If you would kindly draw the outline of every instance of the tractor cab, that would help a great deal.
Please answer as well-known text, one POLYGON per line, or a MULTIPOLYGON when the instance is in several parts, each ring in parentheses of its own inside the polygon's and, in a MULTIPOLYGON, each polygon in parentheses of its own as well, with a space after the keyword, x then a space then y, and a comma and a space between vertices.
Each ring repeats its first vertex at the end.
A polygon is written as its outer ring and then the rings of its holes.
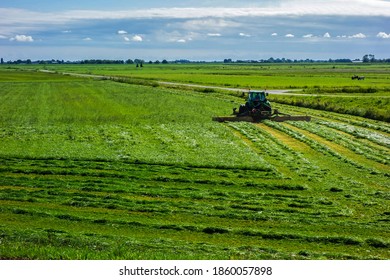
POLYGON ((268 95, 266 92, 262 91, 250 91, 249 90, 247 103, 254 108, 259 108, 262 103, 264 103, 268 102, 266 96, 268 95))
POLYGON ((239 116, 259 116, 263 117, 268 116, 271 114, 271 105, 269 101, 267 100, 267 96, 268 94, 264 91, 249 91, 247 100, 245 104, 241 104, 239 108, 238 113, 234 108, 233 113, 233 114, 239 116))

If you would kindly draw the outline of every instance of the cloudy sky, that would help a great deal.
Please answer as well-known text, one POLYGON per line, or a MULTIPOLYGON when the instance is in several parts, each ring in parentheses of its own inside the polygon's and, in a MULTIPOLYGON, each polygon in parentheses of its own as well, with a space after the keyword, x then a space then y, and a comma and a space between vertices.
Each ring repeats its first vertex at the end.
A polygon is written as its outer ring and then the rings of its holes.
POLYGON ((390 0, 264 0, 254 1, 242 0, 238 1, 206 0, 169 0, 165 1, 147 0, 140 1, 124 0, 58 0, 0 0, 0 55, 5 61, 19 59, 62 59, 67 60, 90 59, 128 59, 163 60, 188 59, 193 60, 254 59, 281 58, 298 59, 361 58, 366 54, 373 54, 378 58, 390 58, 390 0))

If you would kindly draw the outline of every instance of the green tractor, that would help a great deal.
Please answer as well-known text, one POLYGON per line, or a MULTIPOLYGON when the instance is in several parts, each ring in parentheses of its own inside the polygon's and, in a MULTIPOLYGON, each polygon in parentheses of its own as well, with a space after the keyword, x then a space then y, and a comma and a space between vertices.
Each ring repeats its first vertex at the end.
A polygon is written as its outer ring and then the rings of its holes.
POLYGON ((238 113, 236 108, 233 109, 233 115, 236 115, 238 117, 250 116, 256 121, 258 121, 267 118, 272 115, 272 110, 270 102, 267 99, 268 93, 261 91, 249 91, 247 100, 245 104, 241 104, 239 108, 238 113))
POLYGON ((266 119, 279 122, 290 120, 305 121, 310 121, 312 117, 308 116, 293 116, 281 113, 277 110, 272 111, 271 103, 267 99, 268 93, 264 91, 254 91, 250 90, 248 93, 248 97, 246 103, 240 105, 239 109, 235 108, 233 110, 233 116, 218 117, 214 117, 213 120, 221 122, 228 121, 240 121, 255 122, 259 122, 266 119))

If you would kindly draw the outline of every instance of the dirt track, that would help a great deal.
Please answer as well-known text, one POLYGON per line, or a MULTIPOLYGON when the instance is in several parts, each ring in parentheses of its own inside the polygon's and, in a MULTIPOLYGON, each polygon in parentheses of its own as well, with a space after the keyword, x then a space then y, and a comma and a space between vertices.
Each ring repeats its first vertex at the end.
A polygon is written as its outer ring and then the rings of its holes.
MULTIPOLYGON (((177 86, 193 88, 202 88, 215 89, 231 91, 248 92, 249 90, 248 88, 233 88, 214 86, 195 84, 180 83, 174 82, 160 81, 156 81, 158 84, 165 85, 177 86)), ((283 95, 306 96, 319 96, 336 97, 334 96, 341 97, 351 97, 350 95, 318 94, 314 94, 300 93, 303 91, 300 89, 273 89, 271 90, 266 90, 267 93, 279 95, 283 95)), ((72 76, 92 78, 103 79, 115 79, 115 76, 110 76, 90 74, 75 73, 65 72, 58 72, 50 70, 39 70, 40 72, 53 73, 58 73, 64 75, 68 75, 72 76)), ((251 90, 265 90, 263 89, 252 89, 251 90)), ((361 96, 356 96, 357 99, 361 96)), ((382 97, 381 95, 376 97, 382 97)), ((388 96, 382 96, 386 98, 388 96)))
MULTIPOLYGON (((179 83, 175 82, 157 81, 158 84, 164 85, 179 86, 188 87, 216 89, 232 91, 247 92, 249 91, 249 89, 237 88, 232 88, 213 86, 194 84, 179 83)), ((97 79, 108 78, 116 78, 114 77, 100 75, 88 74, 77 73, 63 72, 60 74, 67 75, 80 77, 99 78, 97 79)), ((291 92, 296 92, 301 90, 291 90, 276 89, 272 90, 265 90, 269 93, 274 94, 280 94, 287 95, 291 94, 296 95, 309 95, 311 94, 307 94, 293 93, 291 92)), ((41 72, 52 73, 56 73, 55 71, 47 70, 40 70, 41 72)), ((257 89, 252 89, 255 90, 257 89)))
MULTIPOLYGON (((214 86, 201 85, 197 84, 189 84, 172 82, 158 81, 159 84, 170 85, 177 86, 194 87, 201 88, 205 88, 216 89, 233 91, 248 92, 249 90, 250 89, 236 88, 230 88, 214 86)), ((283 90, 279 89, 277 90, 265 90, 269 93, 276 94, 283 94, 285 95, 290 93, 293 91, 301 91, 299 90, 283 90)), ((300 95, 309 95, 307 94, 297 94, 300 95)), ((297 95, 295 92, 294 95, 297 95)))

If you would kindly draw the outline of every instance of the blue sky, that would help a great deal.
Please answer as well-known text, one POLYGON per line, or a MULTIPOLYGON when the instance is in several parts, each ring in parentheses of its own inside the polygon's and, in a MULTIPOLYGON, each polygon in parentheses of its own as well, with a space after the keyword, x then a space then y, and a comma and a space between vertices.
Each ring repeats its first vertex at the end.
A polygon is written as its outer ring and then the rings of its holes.
POLYGON ((56 1, 42 0, 33 1, 21 0, 2 0, 0 4, 0 55, 5 61, 19 59, 56 59, 73 60, 98 58, 105 59, 130 59, 141 58, 146 60, 179 59, 204 60, 243 59, 266 59, 270 57, 296 59, 362 58, 364 54, 373 54, 378 58, 390 58, 390 0, 288 0, 243 1, 201 0, 196 1, 176 0, 171 1, 79 0, 56 1))

